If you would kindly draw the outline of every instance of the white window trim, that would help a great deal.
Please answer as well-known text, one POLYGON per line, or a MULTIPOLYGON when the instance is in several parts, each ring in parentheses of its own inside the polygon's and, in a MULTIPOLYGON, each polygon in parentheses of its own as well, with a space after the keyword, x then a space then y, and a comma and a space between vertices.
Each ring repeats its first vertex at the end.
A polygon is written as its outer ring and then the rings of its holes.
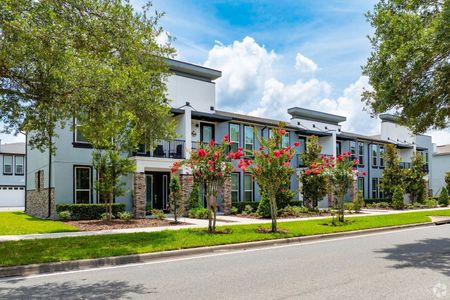
POLYGON ((14 156, 12 155, 5 155, 4 153, 3 158, 3 174, 6 175, 13 175, 14 171, 13 172, 14 164, 14 156), (11 162, 10 164, 6 164, 5 161, 6 156, 11 158, 11 162), (6 172, 6 170, 5 166, 8 166, 6 165, 10 166, 10 172, 6 172))
POLYGON ((79 127, 77 120, 78 119, 74 119, 74 142, 77 143, 88 144, 90 143, 86 141, 82 141, 78 140, 78 125, 79 127))
POLYGON ((14 159, 14 174, 17 175, 24 175, 24 163, 25 159, 24 156, 22 156, 18 155, 20 156, 15 156, 14 159), (22 168, 22 172, 17 172, 17 166, 21 166, 22 168), (17 164, 17 160, 18 158, 22 158, 22 162, 21 164, 17 164))

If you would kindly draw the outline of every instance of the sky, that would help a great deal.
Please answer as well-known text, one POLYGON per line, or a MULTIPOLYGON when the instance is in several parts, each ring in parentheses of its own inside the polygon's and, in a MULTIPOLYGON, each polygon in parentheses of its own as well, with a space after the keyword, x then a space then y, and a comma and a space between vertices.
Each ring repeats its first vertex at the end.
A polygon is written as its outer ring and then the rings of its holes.
MULTIPOLYGON (((233 1, 215 0, 204 1, 184 0, 153 0, 153 8, 166 14, 160 22, 166 33, 176 39, 171 43, 177 51, 176 58, 222 71, 222 77, 216 81, 218 109, 289 121, 287 109, 296 106, 337 114, 347 117, 342 129, 369 135, 379 134, 379 120, 372 118, 361 101, 361 91, 370 88, 367 77, 361 75, 361 68, 371 51, 368 37, 373 31, 363 14, 372 9, 376 0, 298 0, 294 1, 282 0, 237 0, 233 1)), ((433 142, 440 144, 450 143, 450 130, 438 132, 429 132, 433 137, 433 142)), ((143 5, 145 0, 130 0, 138 11, 143 5)), ((1 140, 12 141, 23 138, 13 138, 0 134, 1 140)), ((160 37, 160 43, 167 40, 165 35, 160 37)))

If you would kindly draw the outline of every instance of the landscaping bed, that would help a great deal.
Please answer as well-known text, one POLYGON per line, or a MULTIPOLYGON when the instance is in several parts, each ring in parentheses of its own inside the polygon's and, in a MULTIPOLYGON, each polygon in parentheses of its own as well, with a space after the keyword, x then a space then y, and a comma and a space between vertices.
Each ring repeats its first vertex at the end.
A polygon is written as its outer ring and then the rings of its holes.
POLYGON ((63 223, 77 228, 81 231, 94 231, 105 230, 120 229, 139 228, 156 227, 169 226, 188 225, 188 223, 179 222, 175 223, 175 222, 169 220, 151 219, 134 219, 126 221, 124 220, 117 219, 109 221, 97 220, 88 220, 68 221, 63 223))

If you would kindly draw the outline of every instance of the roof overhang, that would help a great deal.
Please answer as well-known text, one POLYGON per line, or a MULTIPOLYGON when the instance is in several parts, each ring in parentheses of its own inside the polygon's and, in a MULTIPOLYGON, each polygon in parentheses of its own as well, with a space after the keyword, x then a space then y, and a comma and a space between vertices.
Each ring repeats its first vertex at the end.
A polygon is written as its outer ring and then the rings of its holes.
POLYGON ((288 113, 294 118, 302 119, 312 121, 316 121, 334 125, 339 125, 339 123, 346 121, 346 117, 321 112, 307 109, 298 107, 288 108, 288 113))
POLYGON ((197 65, 176 60, 168 58, 165 58, 167 64, 168 64, 171 71, 178 72, 195 76, 203 78, 209 80, 214 80, 220 78, 222 74, 222 72, 218 70, 212 69, 197 65))
POLYGON ((221 115, 214 113, 207 113, 195 111, 192 111, 191 114, 192 119, 209 121, 214 122, 223 122, 230 121, 233 119, 230 117, 221 115))
POLYGON ((333 133, 318 131, 310 130, 302 129, 301 129, 296 131, 297 134, 306 135, 310 136, 311 135, 320 136, 318 137, 331 136, 332 134, 333 133))

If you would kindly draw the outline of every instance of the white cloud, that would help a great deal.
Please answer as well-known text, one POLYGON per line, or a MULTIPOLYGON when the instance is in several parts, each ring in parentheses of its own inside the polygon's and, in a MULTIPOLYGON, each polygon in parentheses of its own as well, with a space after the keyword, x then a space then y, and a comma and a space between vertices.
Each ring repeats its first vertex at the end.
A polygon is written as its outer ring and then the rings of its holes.
POLYGON ((297 53, 296 57, 296 61, 295 68, 302 73, 306 74, 310 74, 314 75, 318 68, 317 64, 312 60, 306 57, 300 53, 297 53))
POLYGON ((254 38, 246 36, 242 41, 235 41, 230 45, 225 45, 218 43, 209 51, 208 58, 204 64, 207 67, 214 68, 222 71, 222 77, 217 81, 218 103, 223 107, 232 107, 238 104, 244 104, 260 96, 260 92, 264 87, 265 83, 272 75, 273 71, 272 64, 278 56, 273 51, 269 52, 262 46, 255 42, 254 38))

